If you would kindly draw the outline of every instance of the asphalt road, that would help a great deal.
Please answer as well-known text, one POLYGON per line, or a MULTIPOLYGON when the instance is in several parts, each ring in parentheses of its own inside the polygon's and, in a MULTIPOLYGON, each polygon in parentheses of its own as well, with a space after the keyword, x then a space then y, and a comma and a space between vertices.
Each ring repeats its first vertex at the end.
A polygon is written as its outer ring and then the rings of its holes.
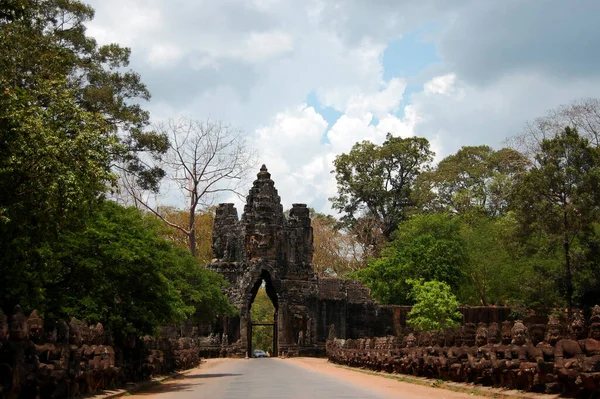
POLYGON ((172 398, 185 399, 260 399, 276 398, 313 399, 326 398, 381 399, 389 397, 376 395, 365 387, 340 378, 302 367, 282 359, 270 358, 262 359, 247 359, 231 360, 214 363, 208 368, 201 368, 181 378, 133 396, 146 397, 150 396, 157 399, 168 399, 172 398))
POLYGON ((389 399, 476 399, 475 395, 402 382, 379 375, 367 374, 328 363, 326 359, 304 358, 283 359, 273 358, 264 359, 210 359, 199 367, 182 376, 145 390, 130 397, 141 399, 264 399, 272 398, 315 399, 323 398, 389 399))

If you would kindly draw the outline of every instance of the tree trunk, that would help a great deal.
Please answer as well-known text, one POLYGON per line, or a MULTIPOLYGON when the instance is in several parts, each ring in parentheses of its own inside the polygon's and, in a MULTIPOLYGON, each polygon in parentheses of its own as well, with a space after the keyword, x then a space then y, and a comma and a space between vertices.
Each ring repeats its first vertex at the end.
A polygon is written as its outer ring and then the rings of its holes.
POLYGON ((196 256, 196 238, 195 229, 196 228, 192 227, 189 232, 189 237, 188 235, 189 240, 190 250, 191 255, 195 258, 196 256))
POLYGON ((569 318, 572 314, 572 308, 573 286, 571 269, 570 248, 568 232, 568 222, 567 213, 565 209, 563 212, 563 219, 564 237, 563 244, 565 255, 565 280, 566 286, 567 306, 569 318))

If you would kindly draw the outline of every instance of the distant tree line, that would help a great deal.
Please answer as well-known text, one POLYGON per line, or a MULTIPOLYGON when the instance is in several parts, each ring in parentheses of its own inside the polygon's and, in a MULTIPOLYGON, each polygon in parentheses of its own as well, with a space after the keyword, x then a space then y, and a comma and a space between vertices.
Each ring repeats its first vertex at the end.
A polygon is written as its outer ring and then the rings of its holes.
MULTIPOLYGON (((334 273, 362 280, 380 302, 405 305, 415 303, 414 283, 434 281, 446 284, 461 303, 473 305, 509 304, 537 308, 593 306, 600 295, 600 154, 598 135, 600 124, 600 100, 586 99, 556 109, 528 124, 523 133, 510 139, 506 148, 495 150, 487 146, 466 146, 433 166, 433 154, 426 139, 413 137, 401 138, 389 134, 381 146, 365 141, 356 143, 348 154, 340 154, 334 161, 338 195, 332 198, 333 208, 343 213, 339 222, 329 221, 329 235, 340 234, 360 241, 356 233, 369 220, 369 236, 362 240, 365 256, 356 264, 348 253, 326 252, 338 258, 327 264, 347 264, 334 273)), ((327 241, 315 230, 315 256, 327 241)), ((325 217, 320 216, 315 219, 319 228, 325 217)), ((322 266, 318 269, 326 274, 332 270, 322 266)))

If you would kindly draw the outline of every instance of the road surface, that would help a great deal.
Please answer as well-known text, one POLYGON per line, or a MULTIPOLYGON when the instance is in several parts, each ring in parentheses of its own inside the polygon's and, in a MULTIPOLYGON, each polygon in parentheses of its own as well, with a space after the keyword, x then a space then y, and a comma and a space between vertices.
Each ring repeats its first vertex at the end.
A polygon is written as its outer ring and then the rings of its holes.
POLYGON ((339 399, 343 398, 354 399, 422 399, 434 397, 438 399, 473 399, 477 396, 440 389, 432 388, 401 382, 384 377, 366 374, 331 365, 324 359, 299 358, 292 359, 265 358, 267 359, 211 359, 186 375, 169 381, 131 396, 132 398, 159 399, 264 399, 272 398, 315 399, 326 398, 339 399))

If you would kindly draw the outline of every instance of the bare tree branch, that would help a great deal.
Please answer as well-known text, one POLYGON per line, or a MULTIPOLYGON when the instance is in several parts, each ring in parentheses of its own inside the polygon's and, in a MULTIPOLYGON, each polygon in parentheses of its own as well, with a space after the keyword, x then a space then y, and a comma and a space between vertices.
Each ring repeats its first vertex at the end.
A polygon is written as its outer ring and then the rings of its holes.
MULTIPOLYGON (((171 120, 156 127, 157 131, 169 137, 169 149, 163 160, 156 160, 167 172, 166 181, 176 185, 186 199, 185 211, 190 214, 185 226, 169 220, 158 206, 157 201, 153 203, 143 196, 144 192, 138 189, 129 189, 130 195, 145 208, 169 226, 184 233, 188 238, 190 252, 195 256, 196 250, 195 214, 199 207, 210 207, 221 194, 230 193, 241 195, 238 189, 243 178, 256 164, 255 152, 245 139, 243 132, 239 129, 218 121, 199 121, 188 118, 182 118, 177 120, 171 120)), ((133 181, 125 179, 129 183, 133 181)))

